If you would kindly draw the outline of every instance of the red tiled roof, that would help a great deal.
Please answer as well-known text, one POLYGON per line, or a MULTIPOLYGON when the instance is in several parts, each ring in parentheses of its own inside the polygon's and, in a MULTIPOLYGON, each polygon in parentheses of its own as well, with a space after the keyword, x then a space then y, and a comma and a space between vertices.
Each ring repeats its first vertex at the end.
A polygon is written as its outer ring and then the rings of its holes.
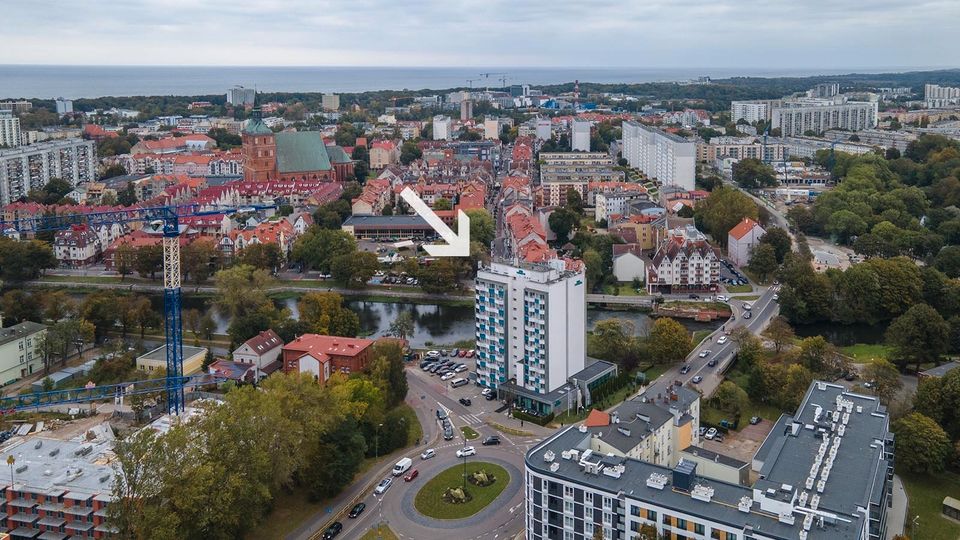
POLYGON ((585 420, 583 425, 589 428, 594 427, 602 427, 609 426, 610 422, 610 415, 607 413, 593 408, 585 420))
POLYGON ((368 339, 312 334, 305 334, 285 345, 282 349, 287 350, 313 354, 318 353, 334 356, 356 356, 375 342, 368 339))
POLYGON ((729 231, 729 235, 737 240, 739 240, 752 231, 754 227, 759 226, 758 223, 750 218, 745 217, 739 224, 729 231))
POLYGON ((258 335, 247 340, 244 344, 250 347, 255 352, 258 354, 262 354, 272 350, 283 346, 283 342, 279 336, 271 329, 265 331, 261 331, 258 335))

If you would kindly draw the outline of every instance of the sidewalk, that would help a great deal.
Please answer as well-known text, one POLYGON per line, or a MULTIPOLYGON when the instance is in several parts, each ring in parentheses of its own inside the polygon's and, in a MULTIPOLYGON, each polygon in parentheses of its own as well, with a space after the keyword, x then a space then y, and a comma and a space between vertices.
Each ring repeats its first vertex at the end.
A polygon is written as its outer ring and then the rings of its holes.
POLYGON ((899 476, 894 475, 893 482, 892 505, 887 514, 887 527, 885 540, 892 540, 895 536, 903 534, 907 513, 908 499, 902 482, 899 476))

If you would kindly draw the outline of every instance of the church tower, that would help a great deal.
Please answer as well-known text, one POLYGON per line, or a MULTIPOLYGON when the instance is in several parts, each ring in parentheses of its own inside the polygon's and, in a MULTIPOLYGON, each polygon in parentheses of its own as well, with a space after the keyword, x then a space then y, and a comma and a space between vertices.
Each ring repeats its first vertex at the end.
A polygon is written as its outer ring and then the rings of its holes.
POLYGON ((273 180, 277 178, 276 147, 275 136, 272 130, 263 123, 261 110, 258 105, 252 109, 251 117, 242 131, 243 173, 244 181, 262 181, 273 180))

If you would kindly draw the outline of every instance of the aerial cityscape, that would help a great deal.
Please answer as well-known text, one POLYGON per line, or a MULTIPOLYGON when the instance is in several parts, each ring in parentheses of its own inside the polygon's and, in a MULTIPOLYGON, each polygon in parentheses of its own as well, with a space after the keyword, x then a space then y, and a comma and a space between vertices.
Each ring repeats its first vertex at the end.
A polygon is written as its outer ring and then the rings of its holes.
POLYGON ((960 5, 879 3, 869 14, 846 0, 818 7, 760 2, 592 7, 563 2, 347 4, 130 1, 76 5, 88 26, 51 18, 45 2, 8 6, 8 54, 0 76, 0 452, 10 471, 0 475, 0 539, 569 540, 960 540, 960 69, 951 51, 960 5))

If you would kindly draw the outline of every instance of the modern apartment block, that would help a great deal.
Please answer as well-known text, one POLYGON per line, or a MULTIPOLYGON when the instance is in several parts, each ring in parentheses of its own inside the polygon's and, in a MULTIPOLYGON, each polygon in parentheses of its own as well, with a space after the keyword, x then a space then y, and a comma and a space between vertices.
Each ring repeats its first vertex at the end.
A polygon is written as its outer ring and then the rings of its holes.
POLYGON ((452 122, 449 116, 443 115, 437 115, 432 118, 433 136, 433 140, 452 140, 452 122))
POLYGON ((770 113, 771 129, 780 129, 783 136, 801 136, 808 132, 822 133, 830 129, 838 128, 854 131, 876 128, 878 116, 878 102, 857 102, 835 99, 824 99, 785 100, 771 107, 770 113))
POLYGON ((4 110, 0 110, 0 148, 6 147, 11 148, 20 146, 21 142, 21 136, 20 119, 14 115, 11 111, 4 110))
POLYGON ((712 463, 723 463, 720 455, 709 461, 695 448, 688 447, 676 464, 659 464, 611 450, 608 434, 640 444, 650 438, 644 418, 623 416, 602 433, 586 426, 571 426, 531 449, 525 457, 525 507, 527 539, 591 540, 599 527, 607 540, 640 539, 641 528, 655 529, 659 537, 675 540, 808 540, 847 539, 880 540, 886 536, 886 512, 891 500, 893 468, 893 441, 888 416, 877 398, 848 392, 840 385, 814 381, 794 416, 782 415, 754 457, 752 465, 760 478, 750 486, 719 479, 706 472, 712 463))
POLYGON ((785 146, 780 143, 771 141, 766 144, 754 137, 725 137, 713 137, 709 143, 701 142, 697 144, 697 159, 701 162, 713 163, 717 158, 729 157, 737 159, 752 158, 767 162, 784 160, 785 154, 785 146))
POLYGON ((532 264, 528 263, 514 264, 495 261, 479 270, 476 279, 476 297, 477 381, 483 386, 495 389, 511 381, 521 388, 540 394, 547 394, 565 385, 569 376, 583 370, 586 357, 586 281, 582 262, 556 258, 545 263, 532 264))
POLYGON ((96 181, 96 166, 95 141, 75 138, 71 139, 54 140, 8 149, 0 149, 0 203, 8 204, 28 194, 31 189, 40 189, 52 178, 61 178, 75 186, 82 182, 96 181))
POLYGON ((323 94, 322 96, 321 105, 324 111, 338 111, 340 107, 340 96, 336 94, 323 94))
POLYGON ((602 152, 543 152, 538 156, 543 163, 540 168, 540 179, 543 192, 542 205, 556 206, 565 204, 567 192, 571 189, 576 190, 585 201, 588 197, 587 188, 591 182, 624 181, 624 172, 614 169, 615 164, 612 156, 602 152))
POLYGON ((622 155, 632 167, 636 168, 651 178, 655 178, 664 186, 673 185, 688 191, 695 190, 695 176, 696 144, 683 138, 637 122, 625 121, 622 128, 622 136, 623 144, 622 155))
POLYGON ((245 88, 242 86, 236 86, 226 91, 226 100, 228 104, 235 106, 251 106, 255 104, 256 90, 252 88, 245 88))
POLYGON ((960 105, 960 87, 945 87, 934 84, 926 84, 924 87, 924 100, 926 108, 937 108, 955 106, 960 105))
POLYGON ((591 128, 591 122, 586 120, 574 119, 571 124, 571 149, 575 152, 590 152, 591 128))
POLYGON ((731 121, 736 122, 742 119, 752 124, 762 120, 767 120, 769 117, 769 111, 772 100, 756 100, 754 101, 731 101, 731 121))

